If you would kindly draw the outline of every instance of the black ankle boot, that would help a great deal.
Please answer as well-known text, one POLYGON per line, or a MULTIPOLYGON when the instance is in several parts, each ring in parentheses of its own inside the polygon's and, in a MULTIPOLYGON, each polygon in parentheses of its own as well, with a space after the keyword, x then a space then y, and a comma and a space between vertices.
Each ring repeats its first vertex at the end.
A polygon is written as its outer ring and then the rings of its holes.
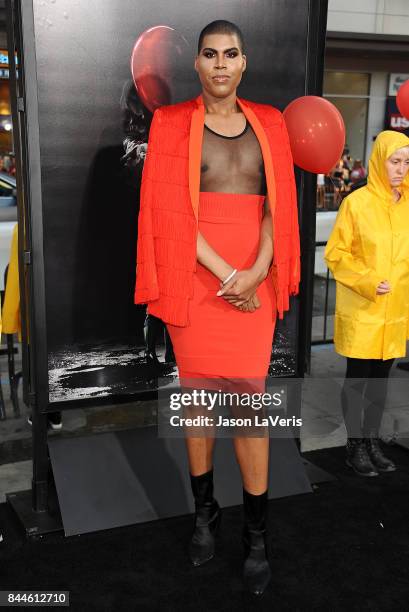
POLYGON ((249 591, 255 595, 262 595, 271 578, 271 571, 267 557, 267 531, 266 526, 267 504, 268 499, 267 495, 267 491, 260 495, 253 495, 249 493, 243 488, 244 525, 243 534, 243 540, 245 560, 243 570, 243 579, 249 591))
POLYGON ((380 447, 379 441, 378 437, 374 435, 370 435, 365 441, 368 454, 373 464, 379 471, 384 472, 390 472, 396 470, 396 465, 389 459, 384 455, 380 447))
POLYGON ((351 438, 347 440, 346 451, 346 464, 353 469, 358 475, 370 477, 380 475, 372 462, 368 454, 365 442, 365 440, 358 438, 351 438))
POLYGON ((204 474, 197 476, 190 475, 192 491, 195 499, 195 508, 194 531, 189 546, 189 556, 194 566, 199 566, 213 558, 215 550, 215 534, 219 526, 221 517, 221 510, 217 502, 213 497, 213 469, 204 474))

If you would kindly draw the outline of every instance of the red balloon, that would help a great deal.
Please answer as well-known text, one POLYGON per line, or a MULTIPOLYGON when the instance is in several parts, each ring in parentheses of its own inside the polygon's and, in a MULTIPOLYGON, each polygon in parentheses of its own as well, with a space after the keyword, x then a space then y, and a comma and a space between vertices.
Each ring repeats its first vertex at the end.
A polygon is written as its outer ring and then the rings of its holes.
POLYGON ((406 80, 399 88, 397 93, 396 102, 398 108, 401 115, 408 119, 409 119, 409 80, 406 80))
POLYGON ((188 42, 171 27, 161 25, 150 28, 141 34, 134 45, 131 57, 131 70, 136 89, 143 104, 152 112, 157 108, 165 104, 170 104, 174 98, 177 70, 181 70, 181 58, 188 48, 188 42))
POLYGON ((345 144, 345 126, 341 114, 333 104, 324 98, 316 96, 302 96, 292 101, 283 112, 289 136, 294 163, 303 169, 313 173, 325 173, 330 171, 336 164, 341 157, 345 144))

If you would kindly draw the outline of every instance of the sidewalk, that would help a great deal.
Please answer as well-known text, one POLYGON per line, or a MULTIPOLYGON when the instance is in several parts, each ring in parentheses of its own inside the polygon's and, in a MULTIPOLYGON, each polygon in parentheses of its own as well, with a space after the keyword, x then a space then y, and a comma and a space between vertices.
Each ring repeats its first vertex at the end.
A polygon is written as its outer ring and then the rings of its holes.
MULTIPOLYGON (((303 427, 301 441, 302 452, 345 445, 346 440, 346 431, 343 422, 340 400, 340 390, 346 367, 346 359, 335 352, 332 344, 312 346, 311 359, 311 374, 306 376, 304 387, 302 406, 303 427)), ((396 368, 396 364, 406 359, 399 359, 394 363, 388 385, 388 397, 381 430, 381 437, 386 440, 398 437, 409 437, 409 374, 396 368)))

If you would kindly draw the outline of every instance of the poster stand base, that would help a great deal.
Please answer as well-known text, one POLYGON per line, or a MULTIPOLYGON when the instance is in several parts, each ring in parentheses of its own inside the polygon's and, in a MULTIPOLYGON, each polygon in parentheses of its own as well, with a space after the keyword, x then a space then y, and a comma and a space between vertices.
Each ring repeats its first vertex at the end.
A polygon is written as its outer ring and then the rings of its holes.
MULTIPOLYGON (((156 426, 93 435, 49 440, 50 457, 66 536, 69 536, 189 514, 194 511, 185 441, 183 438, 158 438, 156 426)), ((313 492, 294 441, 290 438, 275 438, 270 445, 269 499, 313 492)), ((217 438, 214 451, 214 465, 215 495, 221 507, 235 506, 242 503, 242 481, 233 446, 233 440, 229 438, 217 438)))
MULTIPOLYGON (((7 501, 14 511, 29 538, 63 530, 65 535, 69 536, 143 522, 188 514, 194 511, 189 479, 185 444, 183 439, 159 439, 155 427, 144 430, 128 430, 91 436, 83 436, 50 440, 49 445, 51 463, 55 483, 49 478, 48 512, 34 512, 33 507, 33 495, 31 491, 8 494, 7 501), (165 490, 172 490, 172 495, 163 495, 165 490)), ((313 492, 303 466, 302 459, 293 439, 276 439, 270 446, 270 466, 269 499, 313 492)), ((215 448, 215 492, 221 507, 242 504, 242 481, 230 439, 218 439, 215 448)))
MULTIPOLYGON (((125 486, 122 492, 121 513, 128 504, 133 507, 131 520, 112 516, 112 507, 100 525, 96 517, 84 528, 84 524, 71 524, 74 516, 81 516, 89 503, 93 506, 96 497, 101 503, 101 492, 112 487, 106 487, 109 476, 104 469, 104 481, 97 486, 95 468, 107 453, 107 448, 114 446, 114 455, 117 455, 117 443, 133 448, 139 466, 142 459, 146 461, 151 453, 156 454, 160 448, 153 449, 154 436, 149 435, 150 444, 146 446, 140 432, 127 432, 99 435, 95 441, 90 436, 85 439, 69 439, 65 441, 58 441, 51 450, 51 454, 56 482, 50 482, 48 494, 48 512, 38 512, 33 509, 33 494, 31 490, 8 494, 5 499, 13 510, 27 537, 40 537, 50 533, 64 532, 66 536, 85 532, 116 527, 122 523, 129 524, 189 513, 193 511, 188 483, 182 485, 178 502, 175 508, 164 508, 152 513, 152 508, 147 507, 137 516, 143 508, 136 508, 142 501, 137 501, 140 496, 132 489, 129 478, 125 478, 125 486), (79 475, 89 471, 70 466, 63 460, 67 455, 67 446, 73 447, 81 465, 88 454, 88 463, 91 470, 85 483, 79 483, 79 475), (73 508, 67 508, 67 499, 71 500, 76 497, 73 508), (63 487, 68 475, 71 471, 73 480, 69 479, 68 488, 63 487), (64 526, 59 507, 62 502, 62 514, 67 513, 64 526), (89 454, 90 449, 97 460, 94 466, 89 454), (72 494, 81 484, 86 485, 82 491, 72 494), (61 489, 57 498, 57 488, 61 489), (96 452, 101 445, 100 453, 96 452)), ((309 483, 316 484, 338 480, 333 476, 300 455, 293 440, 281 440, 272 445, 271 467, 276 468, 270 470, 270 499, 284 496, 310 492, 309 483), (284 466, 291 467, 290 473, 284 466)), ((232 455, 231 441, 219 440, 215 459, 218 466, 216 482, 221 478, 221 497, 220 501, 223 506, 241 504, 241 490, 239 474, 232 455), (227 491, 235 480, 235 485, 232 491, 227 491)), ((179 445, 177 441, 172 441, 166 450, 171 455, 175 480, 186 480, 187 468, 184 448, 179 445)), ((125 464, 116 456, 110 465, 122 464, 121 471, 123 476, 125 464)), ((146 478, 140 473, 137 478, 137 485, 146 484, 146 478)), ((172 473, 167 473, 165 481, 169 482, 172 473)), ((119 472, 114 477, 114 481, 118 482, 119 472)), ((409 439, 406 446, 409 450, 409 439)), ((74 456, 71 451, 68 456, 74 456)), ((148 466, 153 464, 148 460, 148 466)))
POLYGON ((322 468, 317 466, 313 463, 304 457, 301 451, 300 432, 298 432, 296 440, 296 444, 301 457, 302 463, 306 474, 308 478, 311 485, 324 483, 325 482, 329 482, 337 480, 337 478, 322 468))
POLYGON ((50 487, 48 499, 49 505, 48 511, 42 512, 36 512, 33 508, 33 495, 32 490, 28 490, 15 493, 6 494, 6 500, 13 511, 24 531, 27 538, 31 538, 40 537, 50 533, 63 532, 63 526, 61 516, 59 510, 57 496, 54 488, 50 487))
POLYGON ((302 457, 302 462, 307 475, 311 484, 320 484, 325 482, 329 482, 337 480, 337 478, 323 469, 317 466, 306 459, 302 457))

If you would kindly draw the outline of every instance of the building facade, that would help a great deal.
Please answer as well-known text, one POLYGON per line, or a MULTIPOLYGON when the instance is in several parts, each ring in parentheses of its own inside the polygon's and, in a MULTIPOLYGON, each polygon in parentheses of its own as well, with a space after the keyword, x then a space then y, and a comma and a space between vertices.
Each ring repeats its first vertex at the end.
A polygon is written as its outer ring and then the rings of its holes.
POLYGON ((409 1, 402 0, 329 0, 328 9, 327 35, 325 65, 324 96, 331 100, 339 109, 343 115, 347 131, 347 141, 352 157, 362 159, 366 166, 374 138, 383 129, 397 129, 409 132, 409 121, 401 117, 396 107, 396 92, 399 85, 409 77, 409 1))
MULTIPOLYGON (((386 129, 404 130, 409 136, 409 121, 401 116, 396 106, 396 95, 399 85, 409 78, 409 0, 328 0, 327 30, 323 95, 339 109, 344 119, 346 130, 346 145, 353 160, 361 160, 366 169, 374 140, 379 132, 386 129)), ((329 275, 323 258, 324 246, 331 232, 342 197, 347 193, 349 185, 340 185, 334 171, 330 176, 322 177, 317 186, 316 244, 312 338, 313 342, 331 341, 333 334, 333 317, 335 301, 335 284, 329 275)))

